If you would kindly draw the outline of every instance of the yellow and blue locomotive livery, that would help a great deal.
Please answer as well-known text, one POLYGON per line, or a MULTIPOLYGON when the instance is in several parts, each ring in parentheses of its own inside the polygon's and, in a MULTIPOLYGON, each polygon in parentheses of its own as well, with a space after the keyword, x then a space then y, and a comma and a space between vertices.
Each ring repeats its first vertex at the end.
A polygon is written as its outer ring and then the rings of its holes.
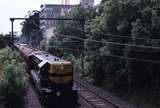
POLYGON ((78 96, 76 90, 74 90, 73 83, 73 66, 71 62, 69 61, 64 60, 60 58, 53 56, 50 54, 44 51, 41 51, 37 49, 31 47, 25 44, 20 44, 15 43, 14 45, 24 59, 24 60, 26 64, 26 69, 29 74, 37 91, 40 98, 41 102, 53 108, 53 107, 58 108, 75 108, 77 105, 78 96))

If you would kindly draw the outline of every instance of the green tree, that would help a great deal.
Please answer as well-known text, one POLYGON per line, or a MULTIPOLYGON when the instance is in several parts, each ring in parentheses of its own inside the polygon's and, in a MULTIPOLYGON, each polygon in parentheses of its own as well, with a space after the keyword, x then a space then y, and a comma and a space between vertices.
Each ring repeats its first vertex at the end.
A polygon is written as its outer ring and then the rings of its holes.
MULTIPOLYGON (((157 60, 159 59, 158 55, 159 51, 151 49, 124 46, 124 45, 105 44, 93 42, 88 40, 96 40, 101 41, 134 44, 150 46, 159 46, 159 42, 154 40, 148 40, 151 39, 159 39, 159 13, 159 9, 152 4, 150 0, 103 0, 100 5, 98 11, 97 15, 88 26, 89 28, 89 32, 91 32, 86 35, 88 39, 86 39, 85 46, 90 56, 89 62, 93 63, 92 64, 92 69, 91 73, 95 76, 103 73, 98 72, 101 69, 105 69, 105 71, 101 77, 102 78, 96 79, 99 77, 93 77, 93 79, 99 84, 106 80, 110 78, 112 79, 112 83, 114 87, 118 87, 120 91, 120 89, 132 89, 141 88, 145 89, 144 86, 153 84, 154 80, 154 75, 156 74, 158 79, 157 71, 153 72, 158 67, 153 66, 153 64, 144 62, 130 60, 128 59, 126 60, 115 57, 107 56, 108 55, 114 55, 126 57, 130 57, 142 59, 157 60), (142 67, 146 65, 149 67, 144 70, 142 67), (121 35, 125 38, 120 37, 116 37, 116 35, 121 35), (97 62, 102 65, 97 65, 93 62, 97 62), (145 39, 138 39, 136 38, 147 38, 145 39), (107 77, 103 78, 104 74, 107 77), (129 88, 131 84, 133 87, 129 88), (151 79, 148 82, 147 79, 151 79), (103 81, 98 81, 102 79, 103 81), (113 34, 115 35, 108 35, 113 34), (124 37, 127 36, 127 38, 124 37)), ((155 81, 158 83, 158 80, 155 81)))
MULTIPOLYGON (((149 1, 143 1, 143 4, 146 4, 139 8, 139 12, 141 12, 141 15, 136 19, 137 20, 132 22, 132 27, 131 34, 133 39, 130 42, 130 43, 135 44, 139 44, 148 46, 159 47, 159 41, 150 39, 159 39, 159 35, 160 33, 158 29, 160 29, 159 22, 160 24, 160 20, 159 9, 156 9, 152 4, 151 6, 149 1), (146 38, 146 40, 141 40, 135 38, 142 38, 146 38)), ((131 88, 129 89, 139 91, 144 91, 149 90, 147 91, 155 92, 159 90, 160 89, 158 85, 156 84, 160 83, 160 79, 159 81, 160 76, 158 70, 159 64, 148 62, 131 61, 127 60, 127 65, 126 65, 129 75, 131 88), (145 66, 146 68, 144 69, 143 67, 145 66), (153 89, 154 87, 154 91, 153 89)), ((160 60, 159 51, 158 49, 150 48, 146 48, 128 47, 130 48, 126 48, 126 55, 132 57, 156 61, 160 60)))
POLYGON ((38 46, 40 42, 43 38, 43 36, 42 32, 40 28, 40 21, 38 20, 39 18, 39 12, 37 11, 33 11, 33 14, 30 15, 28 19, 25 20, 22 24, 22 35, 23 41, 29 43, 34 46, 38 46))
POLYGON ((100 65, 95 66, 96 64, 92 66, 93 70, 92 72, 95 76, 101 74, 101 77, 93 77, 94 81, 95 79, 95 84, 101 85, 105 79, 104 76, 112 76, 114 83, 113 81, 113 85, 115 83, 121 82, 117 80, 119 76, 124 77, 126 77, 121 70, 122 69, 123 71, 124 66, 124 62, 123 60, 112 57, 105 56, 109 54, 114 55, 123 56, 124 52, 123 51, 125 48, 125 46, 121 46, 110 44, 105 44, 88 41, 88 40, 94 40, 103 41, 117 42, 122 43, 120 42, 126 43, 129 41, 128 40, 121 38, 110 37, 109 35, 104 35, 107 33, 119 35, 128 35, 132 32, 129 31, 131 27, 131 23, 127 20, 134 20, 134 16, 127 15, 131 13, 132 12, 134 12, 133 15, 137 16, 134 11, 136 8, 136 7, 131 6, 131 3, 127 3, 126 1, 116 0, 108 0, 106 1, 102 1, 101 6, 100 4, 99 12, 98 16, 95 17, 90 24, 91 30, 91 34, 88 35, 88 39, 85 43, 86 45, 86 49, 88 49, 88 52, 91 52, 93 58, 90 59, 90 62, 99 62, 100 65), (102 70, 102 68, 104 72, 103 73, 99 73, 99 70, 102 70), (127 6, 128 7, 130 6, 131 9, 127 10, 127 6), (95 51, 99 54, 94 53, 95 51), (98 59, 93 59, 96 57, 98 59), (126 13, 126 12, 129 13, 127 14, 126 13), (108 72, 107 73, 107 74, 104 73, 108 72), (131 11, 129 12, 126 11, 131 11))
POLYGON ((60 43, 57 39, 57 37, 51 37, 50 41, 49 42, 48 51, 49 53, 54 55, 57 56, 61 57, 63 53, 62 52, 61 41, 60 43))
MULTIPOLYGON (((74 55, 75 56, 80 56, 83 48, 83 43, 85 43, 81 40, 68 37, 71 36, 72 36, 80 38, 84 38, 86 37, 82 37, 82 22, 77 20, 78 21, 73 20, 75 21, 58 21, 58 23, 56 27, 56 34, 55 36, 58 43, 59 41, 59 44, 64 47, 59 48, 62 49, 64 49, 62 50, 66 53, 70 52, 69 53, 74 55), (72 50, 72 49, 76 49, 80 51, 79 52, 78 54, 76 50, 72 50), (69 50, 66 49, 71 49, 69 50), (64 36, 65 35, 67 36, 64 36)), ((85 19, 86 23, 88 22, 94 17, 95 13, 95 9, 91 8, 88 8, 86 9, 81 6, 77 6, 79 7, 76 7, 69 12, 69 13, 62 17, 70 18, 85 19)), ((49 40, 52 41, 53 41, 53 39, 49 40)), ((58 46, 53 46, 56 47, 58 46)), ((52 43, 51 41, 50 43, 52 43)))

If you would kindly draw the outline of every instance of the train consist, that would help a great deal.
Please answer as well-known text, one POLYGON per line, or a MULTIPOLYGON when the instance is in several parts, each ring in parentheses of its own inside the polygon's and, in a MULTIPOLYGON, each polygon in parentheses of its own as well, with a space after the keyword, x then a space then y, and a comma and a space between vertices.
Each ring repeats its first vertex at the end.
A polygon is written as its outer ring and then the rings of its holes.
POLYGON ((61 108, 73 108, 77 107, 77 103, 78 97, 77 92, 78 91, 73 89, 73 66, 71 62, 69 61, 64 60, 57 57, 53 56, 48 53, 31 47, 25 44, 15 43, 14 45, 15 47, 20 53, 24 60, 26 65, 26 69, 29 74, 29 75, 38 94, 40 101, 44 104, 50 107, 61 108))

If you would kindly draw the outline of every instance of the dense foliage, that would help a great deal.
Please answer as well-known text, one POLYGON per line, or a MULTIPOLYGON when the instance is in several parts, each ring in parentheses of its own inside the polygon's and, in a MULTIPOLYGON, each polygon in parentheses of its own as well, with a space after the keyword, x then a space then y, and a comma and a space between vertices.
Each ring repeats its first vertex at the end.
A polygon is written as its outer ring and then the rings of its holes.
MULTIPOLYGON (((158 42, 160 31, 160 22, 159 9, 155 8, 150 0, 108 0, 103 2, 100 7, 101 14, 93 20, 96 28, 94 28, 92 39, 108 41, 120 43, 126 43, 136 45, 150 46, 154 47, 159 46, 159 40, 158 42), (102 35, 107 33, 114 34, 124 36, 124 38, 114 37, 109 36, 111 35, 102 35), (130 38, 125 38, 126 35, 130 38), (140 37, 142 39, 136 39, 140 37), (151 40, 156 39, 158 40, 151 40)), ((160 51, 155 48, 134 47, 128 46, 111 44, 103 45, 95 45, 95 49, 101 53, 100 58, 105 56, 107 60, 103 59, 104 63, 101 62, 103 60, 99 59, 99 60, 103 65, 96 69, 96 74, 99 75, 99 68, 105 68, 106 76, 112 75, 114 80, 113 85, 116 87, 124 89, 131 91, 138 90, 136 91, 144 90, 142 91, 150 90, 147 88, 152 88, 153 85, 156 89, 158 88, 156 84, 160 83, 158 79, 159 77, 157 66, 158 68, 159 64, 139 60, 123 59, 111 57, 105 55, 116 55, 125 57, 129 57, 148 60, 158 61, 160 57, 158 52, 160 51), (145 65, 147 68, 144 69, 145 65)), ((89 49, 93 50, 93 45, 89 49)))
POLYGON ((1 67, 0 76, 0 96, 3 101, 4 99, 4 104, 6 108, 12 108, 10 107, 18 108, 22 108, 24 104, 24 96, 26 91, 25 84, 25 71, 23 65, 21 64, 21 60, 17 55, 19 54, 14 53, 13 55, 10 50, 5 49, 1 49, 0 52, 0 69, 1 67))
POLYGON ((1 48, 7 47, 6 46, 11 44, 11 38, 9 34, 5 34, 4 36, 4 34, 0 34, 0 44, 1 42, 0 47, 1 48))

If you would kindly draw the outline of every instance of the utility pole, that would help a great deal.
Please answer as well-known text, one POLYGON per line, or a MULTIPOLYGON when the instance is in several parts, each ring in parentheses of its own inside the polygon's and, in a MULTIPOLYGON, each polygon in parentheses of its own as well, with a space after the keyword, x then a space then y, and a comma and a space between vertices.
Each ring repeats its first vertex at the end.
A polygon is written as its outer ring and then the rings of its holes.
POLYGON ((14 42, 14 26, 13 28, 14 19, 10 19, 11 23, 11 36, 12 42, 11 42, 13 46, 14 42))
MULTIPOLYGON (((82 55, 81 60, 82 58, 81 62, 82 72, 82 77, 84 77, 84 41, 82 41, 82 55)), ((85 38, 84 28, 85 20, 83 20, 85 19, 81 20, 81 28, 82 26, 81 30, 82 28, 81 34, 81 38, 85 39, 83 38, 85 38)))

